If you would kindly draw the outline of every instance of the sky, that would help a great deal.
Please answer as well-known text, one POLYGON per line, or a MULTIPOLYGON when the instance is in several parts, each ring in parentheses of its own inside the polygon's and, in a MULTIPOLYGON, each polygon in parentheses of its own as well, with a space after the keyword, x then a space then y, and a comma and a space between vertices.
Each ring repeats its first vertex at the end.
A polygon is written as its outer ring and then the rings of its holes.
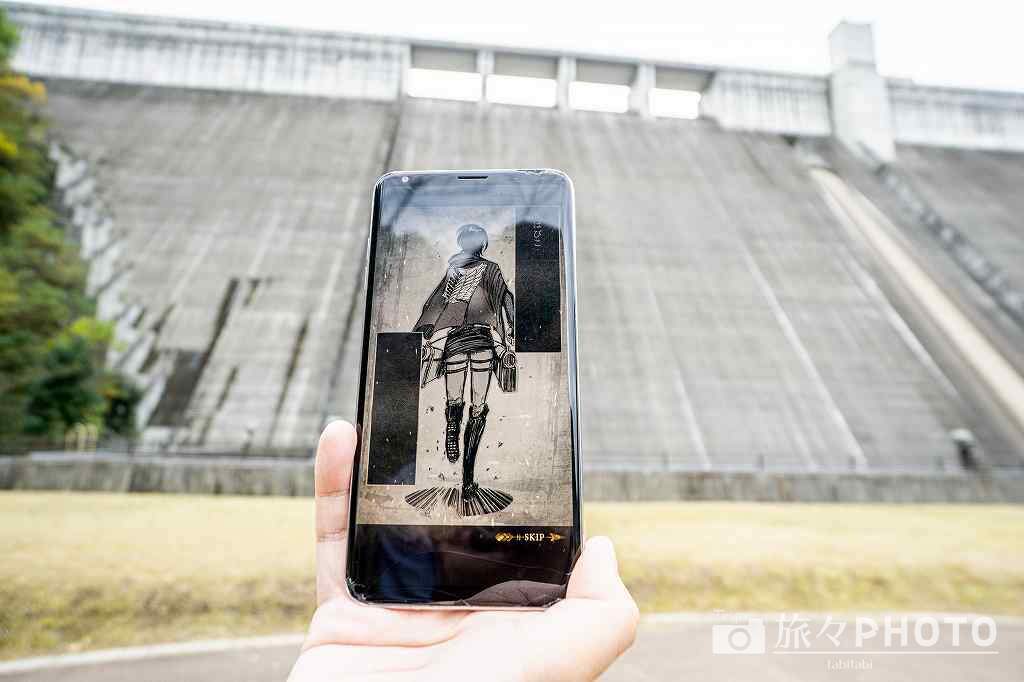
POLYGON ((1019 91, 1024 92, 1024 41, 1020 37, 1024 6, 1019 0, 956 2, 808 0, 674 2, 670 0, 631 0, 619 2, 552 0, 518 0, 514 2, 451 0, 324 1, 298 0, 267 2, 224 0, 66 0, 35 3, 169 16, 214 19, 284 26, 615 55, 649 59, 823 74, 829 70, 827 35, 842 18, 874 24, 879 71, 888 76, 912 79, 920 83, 1019 91))

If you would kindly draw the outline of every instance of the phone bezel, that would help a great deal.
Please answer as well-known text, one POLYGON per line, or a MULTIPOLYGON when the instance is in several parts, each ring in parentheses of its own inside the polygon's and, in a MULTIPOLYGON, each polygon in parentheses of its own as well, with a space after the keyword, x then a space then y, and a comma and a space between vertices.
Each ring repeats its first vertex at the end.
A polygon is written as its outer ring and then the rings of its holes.
POLYGON ((582 544, 582 468, 580 443, 577 359, 578 355, 576 310, 577 288, 575 266, 575 207, 573 183, 566 173, 553 169, 509 170, 505 169, 471 170, 412 171, 392 171, 380 176, 372 188, 371 215, 365 261, 365 305, 356 426, 357 438, 349 496, 349 522, 347 532, 346 586, 351 597, 362 603, 400 609, 510 610, 541 610, 559 601, 560 597, 542 606, 513 605, 485 606, 462 603, 432 602, 397 603, 376 601, 359 592, 353 577, 356 553, 355 543, 358 496, 361 474, 361 457, 370 337, 369 332, 372 308, 374 266, 381 207, 381 194, 386 184, 396 178, 418 179, 428 176, 452 183, 468 182, 485 184, 489 182, 510 182, 524 185, 550 183, 552 175, 558 177, 563 185, 563 215, 561 231, 566 299, 564 324, 568 371, 568 392, 572 449, 572 524, 569 535, 570 568, 579 557, 582 544))

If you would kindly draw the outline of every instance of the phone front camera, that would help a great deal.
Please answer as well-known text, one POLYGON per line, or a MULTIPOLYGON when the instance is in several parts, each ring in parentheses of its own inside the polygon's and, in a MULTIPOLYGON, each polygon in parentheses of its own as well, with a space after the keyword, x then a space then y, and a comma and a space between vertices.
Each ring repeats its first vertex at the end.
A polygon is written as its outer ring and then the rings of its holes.
POLYGON ((409 181, 409 177, 407 176, 403 176, 402 178, 402 182, 405 183, 406 183, 409 181))

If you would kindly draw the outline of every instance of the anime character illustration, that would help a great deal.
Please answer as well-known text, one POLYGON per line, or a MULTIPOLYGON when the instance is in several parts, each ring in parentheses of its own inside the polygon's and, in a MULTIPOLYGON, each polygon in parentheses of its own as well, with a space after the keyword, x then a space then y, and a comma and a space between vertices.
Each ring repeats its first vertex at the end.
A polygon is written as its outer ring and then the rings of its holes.
POLYGON ((458 228, 456 238, 460 251, 449 258, 445 272, 425 303, 413 330, 423 334, 424 344, 421 360, 421 388, 443 376, 446 398, 444 433, 444 452, 448 462, 455 464, 462 457, 462 479, 460 487, 436 487, 416 491, 404 497, 409 504, 428 512, 440 501, 463 516, 493 513, 509 506, 513 499, 508 493, 479 485, 475 480, 475 465, 490 410, 487 401, 493 375, 502 391, 514 391, 516 387, 516 367, 514 329, 515 309, 514 298, 497 263, 483 257, 488 245, 487 231, 478 224, 465 224, 458 228), (460 450, 460 434, 466 410, 466 383, 470 402, 460 450))

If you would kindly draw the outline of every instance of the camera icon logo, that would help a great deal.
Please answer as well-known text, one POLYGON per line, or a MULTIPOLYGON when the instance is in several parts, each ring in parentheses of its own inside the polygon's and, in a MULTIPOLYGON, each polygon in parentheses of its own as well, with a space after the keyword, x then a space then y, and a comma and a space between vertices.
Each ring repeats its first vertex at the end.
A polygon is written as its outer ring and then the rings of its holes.
POLYGON ((764 654, 766 650, 766 632, 764 621, 760 619, 751 619, 745 624, 717 624, 712 626, 712 654, 764 654))

